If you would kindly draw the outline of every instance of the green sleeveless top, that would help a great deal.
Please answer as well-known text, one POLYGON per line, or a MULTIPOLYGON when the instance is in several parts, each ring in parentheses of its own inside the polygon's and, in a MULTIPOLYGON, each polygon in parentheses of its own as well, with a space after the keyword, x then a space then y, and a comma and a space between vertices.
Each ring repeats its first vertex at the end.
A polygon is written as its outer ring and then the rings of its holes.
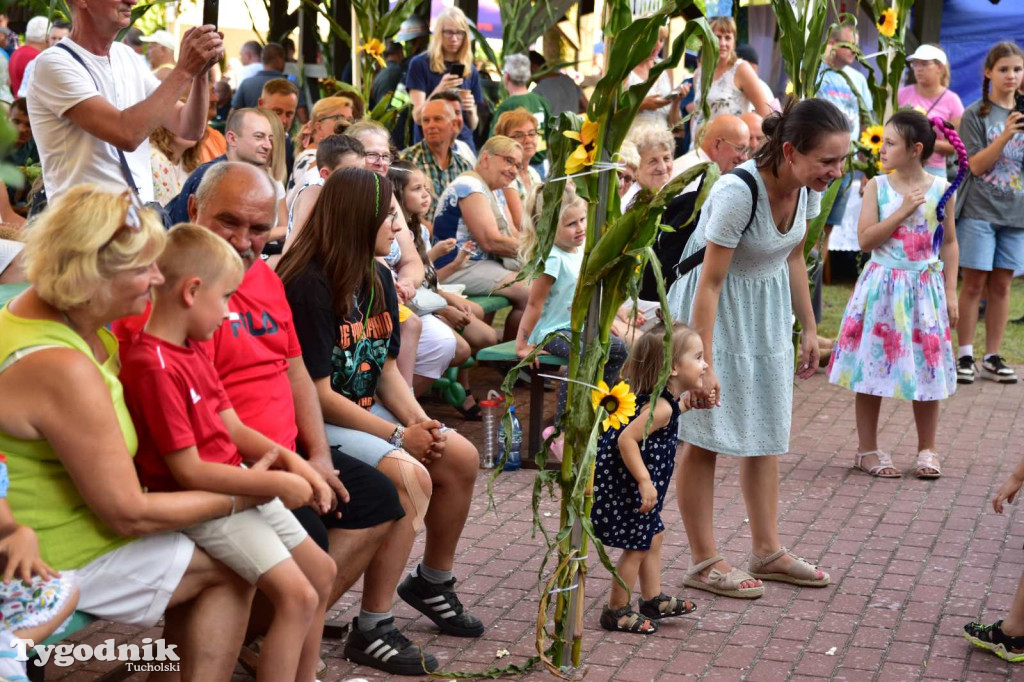
MULTIPOLYGON (((87 506, 55 451, 45 440, 22 440, 0 431, 0 451, 6 455, 10 481, 8 500, 18 522, 33 529, 38 537, 42 558, 57 570, 79 569, 98 557, 131 541, 108 528, 87 506)), ((68 326, 54 321, 22 318, 10 312, 8 305, 0 309, 0 367, 17 361, 12 354, 44 346, 61 346, 79 350, 96 364, 108 388, 128 451, 134 456, 139 441, 124 400, 123 389, 118 377, 119 366, 117 341, 107 329, 98 330, 109 357, 105 363, 98 363, 86 342, 68 326)), ((94 452, 91 456, 107 456, 107 453, 94 452)))

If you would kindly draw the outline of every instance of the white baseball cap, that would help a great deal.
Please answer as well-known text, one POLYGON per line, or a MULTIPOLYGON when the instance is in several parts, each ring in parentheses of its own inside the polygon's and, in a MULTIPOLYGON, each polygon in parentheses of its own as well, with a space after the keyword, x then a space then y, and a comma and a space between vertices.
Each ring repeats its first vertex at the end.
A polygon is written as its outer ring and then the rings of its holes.
POLYGON ((172 52, 175 52, 178 45, 171 33, 165 30, 157 30, 152 35, 140 37, 140 40, 144 43, 152 43, 160 45, 166 48, 172 52))
POLYGON ((914 53, 906 58, 906 62, 910 62, 915 60, 930 61, 937 61, 944 65, 948 65, 948 60, 946 55, 941 48, 931 45, 923 44, 918 47, 914 53))

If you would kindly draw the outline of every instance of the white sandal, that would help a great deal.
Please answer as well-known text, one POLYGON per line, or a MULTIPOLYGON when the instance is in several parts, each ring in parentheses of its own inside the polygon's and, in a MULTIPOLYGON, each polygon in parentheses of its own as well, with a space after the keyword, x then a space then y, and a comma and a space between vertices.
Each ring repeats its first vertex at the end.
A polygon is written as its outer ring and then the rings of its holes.
POLYGON ((941 477, 938 454, 931 450, 926 449, 919 451, 916 464, 915 477, 922 479, 936 479, 941 477))
POLYGON ((898 478, 902 477, 902 473, 896 469, 890 455, 882 450, 875 450, 862 453, 859 452, 855 454, 855 461, 853 468, 863 471, 873 476, 883 478, 898 478), (863 458, 873 455, 877 456, 879 463, 873 467, 865 468, 863 464, 863 458), (881 473, 887 469, 893 469, 897 473, 881 473))

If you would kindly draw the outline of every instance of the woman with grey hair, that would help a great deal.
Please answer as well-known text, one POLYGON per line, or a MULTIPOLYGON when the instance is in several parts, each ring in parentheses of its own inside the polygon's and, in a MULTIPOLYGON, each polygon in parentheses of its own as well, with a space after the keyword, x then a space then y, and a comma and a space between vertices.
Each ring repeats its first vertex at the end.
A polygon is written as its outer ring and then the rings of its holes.
POLYGON ((533 114, 537 121, 537 128, 535 133, 538 137, 536 144, 537 150, 528 161, 529 165, 533 166, 543 175, 539 166, 544 163, 546 152, 547 121, 551 115, 549 103, 541 96, 528 90, 532 76, 531 67, 528 56, 520 54, 506 56, 503 67, 503 82, 510 96, 502 100, 494 112, 491 125, 491 136, 495 134, 496 123, 504 112, 522 108, 533 114))

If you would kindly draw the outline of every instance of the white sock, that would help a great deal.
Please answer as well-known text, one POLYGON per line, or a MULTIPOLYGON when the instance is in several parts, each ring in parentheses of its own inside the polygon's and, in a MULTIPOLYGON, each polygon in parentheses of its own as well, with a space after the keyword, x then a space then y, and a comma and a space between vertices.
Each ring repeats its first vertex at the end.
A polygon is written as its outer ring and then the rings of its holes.
POLYGON ((973 358, 973 344, 968 344, 966 345, 962 345, 958 347, 958 358, 966 356, 973 358))

